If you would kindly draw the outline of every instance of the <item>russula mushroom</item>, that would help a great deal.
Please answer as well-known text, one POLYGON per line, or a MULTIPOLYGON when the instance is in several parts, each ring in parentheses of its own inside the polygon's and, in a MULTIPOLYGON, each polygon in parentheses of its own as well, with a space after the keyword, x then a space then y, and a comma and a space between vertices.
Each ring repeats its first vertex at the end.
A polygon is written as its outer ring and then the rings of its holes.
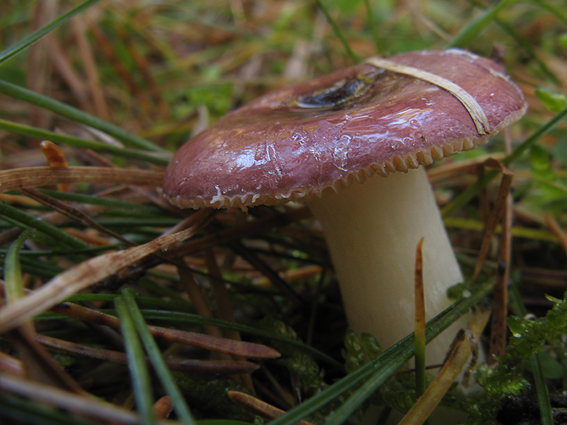
MULTIPOLYGON (((387 60, 372 58, 362 64, 269 94, 228 114, 213 126, 189 141, 176 153, 165 173, 163 192, 172 203, 183 208, 245 208, 263 204, 272 205, 292 201, 305 201, 322 224, 340 285, 350 327, 356 332, 370 332, 387 348, 413 330, 413 294, 415 251, 418 241, 424 236, 424 275, 428 320, 449 305, 445 289, 463 280, 424 169, 419 167, 486 142, 488 138, 521 117, 527 106, 521 91, 503 72, 502 67, 489 60, 462 50, 452 49, 444 51, 425 51, 400 54, 387 60)), ((429 362, 441 361, 455 333, 445 332, 428 347, 429 362)))

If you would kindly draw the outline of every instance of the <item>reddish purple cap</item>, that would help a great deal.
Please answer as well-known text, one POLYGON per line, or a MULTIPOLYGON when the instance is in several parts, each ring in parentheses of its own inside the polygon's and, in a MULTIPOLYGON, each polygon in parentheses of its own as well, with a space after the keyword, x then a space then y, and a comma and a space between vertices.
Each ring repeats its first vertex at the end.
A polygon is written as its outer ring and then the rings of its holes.
POLYGON ((527 107, 522 91, 503 73, 502 67, 491 61, 462 50, 453 49, 445 51, 428 51, 405 53, 389 58, 394 62, 426 71, 456 84, 474 98, 486 116, 489 134, 480 134, 464 104, 447 90, 420 79, 365 64, 344 69, 323 77, 271 93, 226 115, 213 126, 190 140, 176 153, 166 171, 163 186, 164 195, 174 204, 183 208, 218 207, 248 207, 263 204, 271 205, 312 196, 321 196, 326 189, 338 190, 354 181, 361 181, 374 174, 386 175, 395 171, 406 171, 482 144, 491 136, 521 117, 527 107))

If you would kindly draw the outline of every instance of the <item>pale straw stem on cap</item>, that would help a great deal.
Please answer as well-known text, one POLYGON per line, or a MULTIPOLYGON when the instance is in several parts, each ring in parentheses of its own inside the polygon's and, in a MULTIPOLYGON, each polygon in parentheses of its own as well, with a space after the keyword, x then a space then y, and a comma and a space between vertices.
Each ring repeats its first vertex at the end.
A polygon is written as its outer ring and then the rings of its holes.
POLYGON ((391 60, 377 57, 372 57, 365 60, 364 63, 393 72, 410 76, 428 82, 444 89, 450 93, 460 101, 469 113, 476 127, 477 131, 480 135, 485 135, 490 134, 490 127, 486 115, 474 97, 458 85, 447 79, 432 73, 413 67, 401 64, 391 60))

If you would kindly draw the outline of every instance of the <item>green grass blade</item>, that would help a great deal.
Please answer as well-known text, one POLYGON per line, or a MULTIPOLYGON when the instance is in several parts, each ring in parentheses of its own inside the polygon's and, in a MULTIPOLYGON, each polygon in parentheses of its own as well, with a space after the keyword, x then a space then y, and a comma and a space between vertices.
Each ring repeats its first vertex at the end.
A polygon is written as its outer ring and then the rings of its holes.
MULTIPOLYGON (((537 130, 522 143, 515 148, 512 153, 505 157, 502 161, 504 165, 508 165, 516 160, 526 151, 542 137, 549 133, 560 123, 567 118, 567 108, 565 108, 537 130)), ((485 186, 499 174, 499 170, 489 170, 484 177, 476 182, 460 194, 449 204, 442 210, 443 217, 447 217, 464 205, 477 194, 480 189, 485 186)))
POLYGON ((166 166, 169 162, 169 158, 160 156, 156 153, 152 153, 114 146, 90 140, 61 134, 0 119, 0 128, 10 132, 27 136, 39 139, 48 140, 53 142, 86 149, 90 149, 94 151, 108 153, 127 158, 141 160, 159 165, 166 166))
POLYGON ((534 379, 535 387, 538 401, 538 405, 540 413, 541 425, 554 425, 553 411, 552 410, 550 401, 548 388, 544 378, 540 362, 538 358, 537 354, 532 354, 529 359, 530 365, 534 379))
POLYGON ((355 63, 359 63, 360 59, 352 50, 348 42, 344 36, 336 21, 332 18, 327 8, 323 3, 322 0, 316 0, 318 6, 325 16, 327 20, 331 25, 336 35, 339 39, 343 45, 347 54, 355 63))
POLYGON ((516 2, 518 0, 501 0, 498 4, 491 8, 486 10, 484 13, 473 20, 447 45, 447 48, 461 47, 468 44, 491 22, 496 18, 499 13, 507 7, 516 2))
POLYGON ((540 57, 530 42, 526 41, 519 36, 515 30, 514 27, 508 24, 497 18, 495 20, 501 28, 509 34, 511 38, 513 38, 517 44, 523 48, 524 50, 537 65, 543 73, 547 75, 551 79, 553 83, 559 85, 561 84, 559 80, 555 74, 540 57))
POLYGON ((98 2, 100 0, 86 0, 86 1, 77 6, 48 24, 33 33, 30 34, 12 46, 0 52, 0 64, 8 60, 19 53, 20 53, 52 31, 54 30, 74 16, 98 2))
POLYGON ((13 302, 25 295, 23 287, 20 258, 20 251, 24 242, 28 239, 29 235, 28 231, 25 231, 19 238, 10 245, 4 263, 4 277, 6 285, 6 296, 8 303, 13 302))
POLYGON ((163 216, 166 212, 165 210, 154 205, 136 203, 103 197, 77 193, 56 191, 54 190, 40 189, 39 191, 59 200, 85 204, 102 206, 114 209, 118 209, 128 211, 132 211, 163 216))
POLYGON ((99 130, 108 134, 128 145, 141 149, 157 152, 166 152, 166 150, 156 145, 149 141, 128 132, 121 128, 68 105, 19 86, 0 80, 0 92, 8 96, 30 103, 58 114, 72 120, 99 130))
POLYGON ((375 49, 377 56, 380 52, 380 44, 378 32, 378 27, 374 19, 374 16, 370 2, 370 0, 364 0, 365 6, 367 13, 367 18, 371 33, 375 49))
POLYGON ((152 425, 156 424, 156 418, 153 406, 154 402, 153 393, 150 376, 145 359, 145 354, 130 313, 125 301, 122 297, 116 297, 114 300, 116 311, 120 320, 121 331, 124 339, 129 368, 133 389, 140 418, 142 424, 147 425, 152 425))
POLYGON ((158 346, 148 329, 145 321, 135 301, 135 292, 131 289, 125 289, 122 294, 131 316, 145 348, 152 362, 155 371, 168 395, 170 396, 176 413, 180 421, 191 425, 195 424, 195 420, 190 412, 183 396, 175 382, 172 374, 165 362, 158 346))
POLYGON ((54 226, 22 211, 3 202, 0 202, 0 216, 3 215, 21 224, 26 228, 33 228, 54 238, 55 240, 60 241, 73 248, 82 249, 90 249, 89 245, 82 241, 54 226))
MULTIPOLYGON (((540 362, 536 352, 529 357, 530 367, 533 375, 540 413, 541 425, 554 425, 553 411, 551 407, 548 388, 544 378, 540 362)), ((521 296, 516 285, 514 285, 511 289, 509 293, 510 304, 515 314, 520 317, 525 317, 528 313, 522 301, 521 296)))

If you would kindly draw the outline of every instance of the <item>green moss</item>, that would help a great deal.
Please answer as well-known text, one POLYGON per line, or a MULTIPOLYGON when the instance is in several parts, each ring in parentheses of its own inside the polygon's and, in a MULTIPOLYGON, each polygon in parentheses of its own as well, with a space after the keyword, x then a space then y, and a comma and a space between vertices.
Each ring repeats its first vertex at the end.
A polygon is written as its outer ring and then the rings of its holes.
POLYGON ((526 374, 530 356, 539 352, 546 342, 556 345, 567 331, 567 299, 562 300, 552 299, 556 304, 544 317, 533 320, 512 316, 508 320, 508 325, 512 333, 506 353, 498 358, 498 366, 493 369, 484 364, 477 368, 476 379, 486 392, 486 397, 469 407, 470 418, 466 425, 474 425, 488 423, 492 418, 506 396, 517 395, 531 385, 526 374))

